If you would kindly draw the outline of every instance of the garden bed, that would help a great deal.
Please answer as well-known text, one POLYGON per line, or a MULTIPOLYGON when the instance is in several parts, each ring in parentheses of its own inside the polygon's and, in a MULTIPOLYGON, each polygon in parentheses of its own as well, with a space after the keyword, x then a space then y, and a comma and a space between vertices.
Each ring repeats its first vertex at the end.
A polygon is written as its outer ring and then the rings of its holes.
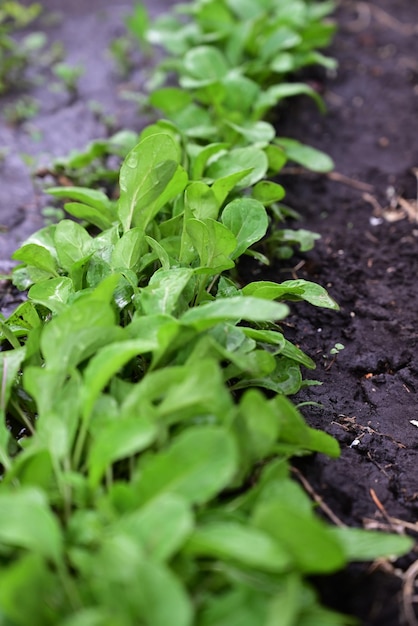
MULTIPOLYGON (((337 167, 333 175, 315 175, 289 169, 280 177, 287 191, 287 203, 303 215, 301 226, 322 234, 314 251, 292 258, 290 269, 284 261, 264 271, 249 265, 242 268, 243 278, 279 280, 295 276, 323 284, 342 307, 338 313, 297 304, 297 316, 286 318, 286 334, 319 364, 313 377, 323 381, 322 387, 308 387, 297 399, 321 404, 303 409, 309 423, 334 435, 343 447, 340 460, 311 456, 296 464, 307 485, 341 522, 350 526, 383 527, 389 530, 406 527, 413 532, 418 506, 418 480, 415 471, 418 449, 416 398, 418 386, 417 331, 418 216, 414 167, 418 167, 416 102, 418 68, 416 56, 418 9, 410 0, 381 0, 375 3, 341 2, 337 16, 340 27, 332 52, 341 65, 335 77, 311 70, 309 80, 324 95, 329 113, 322 117, 308 99, 294 100, 278 115, 277 126, 280 135, 295 137, 332 155, 337 167), (337 342, 346 346, 335 358, 329 352, 337 342)), ((59 27, 53 27, 54 36, 64 41, 70 60, 87 64, 76 101, 68 103, 64 96, 44 97, 41 112, 29 125, 12 128, 3 123, 0 129, 1 142, 11 149, 1 166, 5 183, 0 191, 1 257, 3 268, 21 239, 43 224, 40 212, 45 200, 34 189, 27 167, 18 154, 51 153, 58 157, 107 132, 106 126, 87 105, 93 99, 103 103, 106 113, 115 115, 114 126, 139 125, 134 105, 115 98, 120 82, 98 52, 117 34, 121 17, 129 8, 126 2, 113 3, 106 15, 96 15, 90 2, 88 12, 79 1, 59 27), (103 41, 88 35, 97 19, 104 20, 103 41), (80 52, 86 40, 91 47, 87 53, 80 52), (43 131, 35 142, 33 129, 43 131)), ((396 564, 396 572, 387 565, 372 569, 356 566, 321 584, 325 600, 339 610, 358 615, 365 626, 394 626, 401 623, 401 575, 416 560, 413 553, 396 564)), ((1 307, 10 309, 14 296, 4 284, 1 307)))

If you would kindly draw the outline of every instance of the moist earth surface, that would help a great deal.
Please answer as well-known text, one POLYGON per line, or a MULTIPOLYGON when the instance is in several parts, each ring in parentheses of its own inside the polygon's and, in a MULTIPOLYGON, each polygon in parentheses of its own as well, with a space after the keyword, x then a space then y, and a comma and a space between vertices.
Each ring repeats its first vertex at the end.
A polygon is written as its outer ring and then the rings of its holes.
MULTIPOLYGON (((283 280, 290 277, 312 280, 325 286, 340 305, 340 312, 331 312, 301 304, 294 305, 284 327, 287 335, 318 363, 316 371, 306 376, 320 381, 322 386, 308 386, 296 397, 309 424, 335 435, 341 446, 341 458, 333 461, 319 455, 295 462, 295 473, 319 503, 318 512, 337 523, 418 534, 418 413, 417 408, 418 374, 417 343, 418 333, 418 215, 417 192, 418 160, 418 4, 411 0, 376 0, 372 3, 341 1, 335 14, 339 29, 330 53, 340 64, 335 74, 311 69, 304 77, 323 95, 328 108, 325 116, 308 99, 293 100, 274 115, 279 135, 293 137, 327 152, 335 160, 335 171, 329 175, 316 175, 288 166, 278 180, 287 188, 287 203, 303 216, 295 225, 321 234, 314 250, 267 268, 243 266, 243 279, 283 280), (336 356, 329 353, 337 342, 345 346, 336 356)), ((51 157, 62 156, 109 132, 106 116, 112 115, 112 128, 139 128, 143 125, 134 102, 121 98, 121 92, 133 87, 121 80, 107 53, 110 40, 123 33, 123 19, 132 7, 122 0, 63 3, 59 0, 44 1, 50 20, 45 28, 51 40, 64 43, 67 62, 85 67, 75 99, 64 92, 50 93, 45 84, 32 89, 40 104, 40 111, 31 121, 12 126, 1 113, 20 96, 12 93, 0 101, 0 144, 7 150, 0 164, 0 272, 10 269, 10 255, 29 234, 44 224, 41 209, 48 203, 32 175, 31 167, 46 164, 51 157), (91 101, 99 102, 105 115, 96 114, 91 101)), ((412 595, 405 592, 405 581, 412 581, 415 551, 400 560, 364 566, 353 565, 335 577, 315 580, 326 603, 357 617, 364 626, 416 625, 412 595)), ((0 283, 0 304, 3 312, 10 311, 18 300, 8 283, 0 283)), ((129 80, 138 88, 148 61, 141 59, 129 80)), ((168 9, 173 3, 161 0, 147 4, 154 15, 168 9)))

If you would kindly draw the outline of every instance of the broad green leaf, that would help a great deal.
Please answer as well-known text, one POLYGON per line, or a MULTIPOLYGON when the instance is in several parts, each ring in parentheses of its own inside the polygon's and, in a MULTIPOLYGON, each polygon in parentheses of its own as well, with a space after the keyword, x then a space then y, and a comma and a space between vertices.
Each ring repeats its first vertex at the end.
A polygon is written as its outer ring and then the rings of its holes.
POLYGON ((56 621, 56 611, 53 607, 57 603, 63 602, 63 594, 57 582, 57 577, 50 564, 36 551, 31 551, 30 553, 24 554, 17 559, 11 561, 0 569, 0 621, 5 626, 25 626, 29 624, 36 626, 52 626, 56 621))
POLYGON ((279 137, 276 140, 278 146, 284 150, 289 160, 292 160, 313 171, 322 173, 331 171, 334 167, 334 164, 331 158, 323 152, 301 143, 294 139, 279 137))
POLYGON ((267 61, 278 52, 287 49, 293 48, 302 42, 302 37, 295 31, 285 26, 283 26, 274 30, 274 32, 267 37, 263 43, 260 51, 260 55, 263 61, 267 61))
POLYGON ((111 206, 111 202, 105 194, 99 190, 76 186, 74 187, 51 187, 47 189, 47 193, 55 197, 74 200, 92 207, 104 213, 104 215, 108 214, 111 206))
POLYGON ((251 297, 236 296, 234 297, 219 299, 213 302, 203 304, 191 309, 181 316, 180 320, 184 324, 192 325, 199 330, 203 330, 223 321, 229 320, 268 321, 281 320, 288 314, 288 310, 287 306, 282 304, 251 297))
POLYGON ((218 217, 219 209, 219 204, 213 190, 209 186, 204 183, 199 181, 200 182, 193 182, 187 187, 185 195, 185 201, 188 207, 195 218, 200 220, 204 220, 208 218, 215 219, 218 217))
MULTIPOLYGON (((242 576, 244 582, 240 584, 240 576, 231 589, 224 592, 216 590, 214 594, 207 597, 202 609, 202 614, 199 621, 199 626, 264 626, 267 615, 268 599, 269 595, 263 591, 259 591, 260 583, 260 576, 257 581, 257 590, 246 584, 246 575, 242 576)), ((233 579, 237 573, 233 570, 233 579)))
POLYGON ((228 143, 222 143, 218 142, 216 143, 212 143, 202 148, 199 146, 196 153, 196 146, 192 144, 193 150, 191 150, 192 164, 192 179, 198 182, 200 178, 202 178, 205 168, 209 159, 215 155, 219 152, 223 151, 228 147, 228 143))
POLYGON ((58 223, 55 233, 55 243, 57 250, 58 258, 61 265, 67 272, 71 271, 73 265, 89 256, 93 251, 93 239, 82 226, 71 220, 63 220, 58 223))
POLYGON ((184 543, 192 531, 194 523, 193 514, 190 506, 183 497, 169 493, 165 493, 134 512, 121 517, 114 525, 116 531, 126 534, 141 542, 146 552, 153 560, 161 562, 169 560, 179 549, 184 543))
POLYGON ((254 389, 246 392, 242 398, 239 407, 239 413, 242 417, 248 432, 249 445, 253 453, 254 460, 258 461, 266 457, 274 451, 274 447, 280 432, 280 421, 273 407, 258 390, 254 389))
POLYGON ((410 537, 356 528, 329 528, 328 531, 331 536, 339 541, 348 561, 371 561, 382 558, 387 558, 391 559, 402 555, 410 551, 413 547, 413 539, 410 537))
POLYGON ((194 272, 192 268, 173 268, 167 270, 161 269, 156 271, 151 278, 147 287, 141 289, 137 302, 140 306, 145 315, 172 314, 182 293, 194 272))
MULTIPOLYGON (((296 626, 300 617, 301 605, 300 598, 305 595, 300 576, 295 573, 282 578, 281 587, 275 594, 269 604, 268 617, 265 626, 276 626, 279 622, 281 626, 296 626)), ((327 626, 319 622, 321 626, 327 626)))
POLYGON ((89 417, 93 408, 94 404, 100 393, 105 387, 113 376, 127 363, 137 355, 152 351, 155 347, 155 342, 151 339, 143 338, 117 342, 107 345, 98 350, 89 363, 85 370, 84 375, 83 412, 83 416, 85 419, 89 417))
POLYGON ((219 273, 234 266, 234 262, 230 259, 231 253, 235 250, 237 243, 235 236, 229 229, 219 222, 209 218, 204 220, 188 219, 186 223, 186 230, 200 258, 200 267, 205 269, 214 274, 219 273))
POLYGON ((120 329, 114 326, 114 313, 111 307, 100 300, 86 299, 76 302, 51 321, 44 329, 41 338, 41 347, 48 369, 65 372, 75 366, 82 360, 94 353, 97 349, 113 340, 120 329))
POLYGON ((250 187, 261 180, 266 174, 268 167, 268 161, 264 152, 259 148, 250 146, 243 148, 236 148, 221 156, 210 164, 206 171, 206 176, 214 180, 238 173, 251 168, 251 172, 235 185, 237 189, 242 189, 250 187))
POLYGON ((232 479, 237 467, 237 452, 233 438, 224 429, 213 427, 203 426, 187 430, 175 438, 167 450, 158 453, 145 463, 140 474, 138 489, 138 497, 140 502, 145 503, 156 497, 165 493, 170 493, 182 495, 192 504, 201 504, 211 499, 226 487, 232 479))
POLYGON ((133 225, 145 229, 148 224, 165 204, 183 191, 187 183, 187 174, 178 164, 180 159, 179 148, 173 139, 166 133, 159 133, 145 138, 129 153, 121 167, 120 176, 120 196, 118 214, 125 232, 133 225))
POLYGON ((259 85, 254 81, 243 75, 231 72, 227 76, 223 78, 222 83, 225 89, 225 92, 222 104, 223 108, 228 112, 231 111, 244 113, 247 119, 261 90, 259 85))
POLYGON ((248 178, 252 171, 251 167, 241 171, 224 176, 214 181, 211 188, 216 198, 218 203, 218 207, 220 208, 228 196, 231 191, 243 180, 248 178))
POLYGON ((96 486, 99 482, 106 471, 114 462, 131 456, 149 447, 156 440, 158 433, 158 429, 156 424, 142 417, 135 417, 120 419, 103 424, 97 433, 93 431, 93 442, 90 449, 88 457, 89 476, 90 484, 96 486))
POLYGON ((111 264, 114 269, 128 269, 135 270, 139 263, 144 244, 144 234, 142 228, 132 228, 123 234, 121 238, 116 243, 112 251, 111 264))
POLYGON ((82 584, 86 591, 93 595, 94 604, 107 608, 107 616, 111 615, 112 625, 114 615, 121 617, 123 626, 139 622, 144 626, 169 626, 174 623, 178 626, 192 626, 193 611, 190 600, 185 591, 182 584, 173 571, 164 565, 146 557, 139 542, 126 534, 113 534, 108 537, 94 554, 94 558, 84 559, 82 563, 84 580, 82 584))
MULTIPOLYGON (((171 265, 175 263, 174 259, 172 264, 168 253, 161 243, 151 237, 147 235, 145 238, 146 242, 153 251, 161 264, 162 269, 166 271, 170 270, 171 265)), ((168 238, 164 241, 163 239, 163 243, 167 243, 168 238)))
POLYGON ((278 395, 271 400, 280 422, 280 441, 295 445, 308 450, 323 452, 336 459, 340 453, 338 442, 332 437, 323 431, 318 431, 308 426, 298 410, 286 397, 278 395))
POLYGON ((329 573, 344 567, 346 560, 345 554, 340 542, 336 538, 332 538, 325 524, 311 514, 304 514, 297 508, 278 497, 268 502, 263 502, 257 506, 254 512, 253 521, 255 527, 269 534, 279 545, 283 550, 288 551, 297 568, 302 572, 309 574, 329 573))
POLYGON ((221 418, 225 418, 230 408, 230 397, 223 384, 222 372, 218 364, 213 359, 201 358, 199 362, 178 367, 178 370, 183 370, 183 377, 172 384, 168 381, 164 396, 158 407, 158 414, 167 424, 173 421, 177 414, 182 420, 186 420, 189 416, 207 414, 221 418), (210 379, 211 385, 206 384, 210 379))
POLYGON ((269 243, 273 243, 278 244, 278 254, 279 258, 289 258, 289 256, 280 256, 281 247, 284 243, 284 249, 288 249, 289 245, 299 245, 300 251, 304 252, 313 249, 316 240, 320 239, 320 235, 314 232, 304 229, 280 229, 273 232, 269 239, 269 243))
MULTIPOLYGON (((324 105, 321 96, 305 83, 282 83, 268 88, 266 90, 262 91, 255 106, 255 109, 258 116, 264 116, 267 111, 277 105, 282 100, 290 97, 302 95, 308 95, 314 99, 320 110, 324 111, 324 105)), ((281 146, 281 139, 279 144, 281 146)))
POLYGON ((185 552, 196 556, 210 557, 226 561, 232 561, 242 566, 269 572, 284 572, 290 564, 289 554, 267 534, 249 526, 232 522, 212 522, 202 526, 198 526, 191 536, 185 547, 185 552))
POLYGON ((185 108, 187 106, 192 103, 192 96, 183 90, 175 87, 164 87, 151 93, 149 100, 151 105, 156 108, 161 110, 166 115, 170 116, 174 113, 185 108))
POLYGON ((239 198, 229 203, 222 212, 221 218, 223 223, 235 236, 237 241, 237 246, 230 256, 234 259, 240 256, 254 243, 260 240, 266 233, 268 226, 268 218, 264 206, 259 202, 250 198, 239 198))
POLYGON ((282 200, 285 195, 285 191, 283 187, 276 183, 269 181, 259 181, 254 187, 252 194, 254 199, 260 201, 263 205, 267 206, 275 202, 282 200))
POLYGON ((61 277, 59 278, 54 278, 37 283, 31 287, 28 293, 28 296, 31 301, 41 304, 52 311, 52 313, 57 314, 65 310, 70 297, 74 294, 74 288, 72 280, 67 277, 61 277))
POLYGON ((242 291, 244 295, 257 297, 271 300, 275 299, 300 300, 304 300, 313 305, 331 309, 338 310, 339 308, 336 302, 331 298, 323 287, 315 283, 301 279, 285 281, 281 283, 276 283, 269 281, 259 281, 246 285, 242 291))
POLYGON ((9 328, 14 332, 18 332, 21 334, 27 334, 31 330, 40 326, 41 325, 41 321, 34 305, 32 302, 26 301, 18 306, 11 315, 7 318, 6 323, 9 328))
POLYGON ((282 170, 287 161, 287 156, 284 150, 273 144, 270 144, 263 149, 268 159, 268 169, 274 174, 276 174, 282 170))
POLYGON ((245 143, 254 144, 267 144, 273 140, 276 135, 276 132, 272 124, 264 121, 244 121, 240 124, 229 121, 226 121, 226 125, 232 129, 247 141, 245 143))
POLYGON ((102 230, 110 228, 115 218, 110 213, 108 214, 101 210, 83 203, 71 202, 65 204, 65 211, 71 215, 81 220, 84 220, 102 230))
POLYGON ((184 69, 187 74, 182 74, 179 81, 181 86, 185 88, 193 88, 203 86, 217 81, 225 76, 229 69, 226 61, 222 53, 218 48, 210 46, 198 46, 189 50, 186 54, 183 60, 184 69))
POLYGON ((56 517, 49 508, 44 494, 36 489, 22 488, 17 491, 13 491, 0 493, 0 509, 8 514, 0 516, 0 544, 24 548, 59 563, 62 555, 62 536, 56 517))
POLYGON ((33 243, 29 243, 20 248, 12 255, 12 259, 20 261, 26 265, 33 266, 41 270, 51 276, 57 276, 57 263, 55 258, 47 248, 33 243))

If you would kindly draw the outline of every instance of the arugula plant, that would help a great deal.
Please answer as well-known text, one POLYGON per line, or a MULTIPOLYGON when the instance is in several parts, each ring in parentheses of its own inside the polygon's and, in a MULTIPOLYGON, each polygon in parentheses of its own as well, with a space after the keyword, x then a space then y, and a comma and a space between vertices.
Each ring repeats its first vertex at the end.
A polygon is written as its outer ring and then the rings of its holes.
POLYGON ((321 286, 302 280, 278 282, 256 281, 241 288, 229 275, 236 262, 268 229, 268 215, 261 201, 244 194, 230 200, 227 193, 255 175, 256 166, 215 178, 213 184, 188 179, 181 143, 168 134, 149 131, 127 156, 120 171, 120 199, 115 204, 97 190, 74 188, 52 191, 70 197, 79 214, 101 230, 94 238, 75 221, 65 220, 35 233, 13 256, 22 263, 15 272, 15 280, 30 285, 28 299, 6 320, 0 320, 1 336, 0 459, 3 469, 0 504, 8 513, 0 523, 0 614, 11 624, 77 624, 220 625, 238 619, 267 626, 285 618, 288 624, 328 623, 337 626, 352 624, 352 620, 321 607, 306 576, 332 573, 350 561, 405 552, 412 546, 408 538, 355 530, 330 528, 315 516, 309 497, 290 479, 289 458, 318 451, 336 458, 339 444, 327 434, 310 428, 287 397, 301 386, 300 366, 315 367, 309 357, 286 340, 279 326, 289 310, 283 301, 305 300, 316 306, 338 307, 321 286), (7 423, 20 423, 23 429, 18 442, 13 442, 7 423), (17 596, 26 598, 24 604, 12 601, 17 596))
MULTIPOLYGON (((302 301, 336 310, 338 306, 321 286, 302 280, 240 284, 234 269, 244 253, 264 259, 259 247, 274 224, 285 190, 267 177, 280 169, 284 152, 276 140, 236 142, 218 132, 216 118, 210 120, 217 132, 210 142, 189 136, 170 119, 147 126, 121 163, 117 201, 101 190, 82 185, 50 189, 52 196, 68 199, 65 211, 79 221, 64 219, 33 234, 13 255, 18 264, 12 279, 29 297, 6 319, 0 317, 0 461, 1 465, 0 508, 8 513, 0 518, 0 618, 9 625, 97 626, 143 624, 149 626, 219 626, 232 623, 293 626, 320 624, 344 626, 355 622, 321 606, 308 577, 333 573, 348 562, 402 554, 412 547, 409 538, 328 526, 316 516, 311 500, 290 477, 290 457, 316 452, 338 457, 338 443, 324 432, 309 427, 289 398, 302 386, 301 368, 314 369, 314 361, 287 340, 280 325, 289 311, 287 302, 302 301)), ((107 154, 108 147, 96 142, 79 158, 92 159, 107 154)), ((225 7, 256 7, 266 4, 230 1, 225 7)))

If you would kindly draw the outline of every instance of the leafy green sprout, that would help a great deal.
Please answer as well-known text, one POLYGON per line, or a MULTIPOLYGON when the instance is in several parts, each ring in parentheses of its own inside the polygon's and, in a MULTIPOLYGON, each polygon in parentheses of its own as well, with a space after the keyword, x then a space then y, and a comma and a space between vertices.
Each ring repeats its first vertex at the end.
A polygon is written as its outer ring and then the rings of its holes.
POLYGON ((71 65, 64 62, 60 62, 53 65, 52 70, 56 77, 60 79, 68 91, 71 95, 75 95, 77 93, 78 85, 78 81, 80 77, 84 74, 84 70, 83 66, 79 65, 71 65))

